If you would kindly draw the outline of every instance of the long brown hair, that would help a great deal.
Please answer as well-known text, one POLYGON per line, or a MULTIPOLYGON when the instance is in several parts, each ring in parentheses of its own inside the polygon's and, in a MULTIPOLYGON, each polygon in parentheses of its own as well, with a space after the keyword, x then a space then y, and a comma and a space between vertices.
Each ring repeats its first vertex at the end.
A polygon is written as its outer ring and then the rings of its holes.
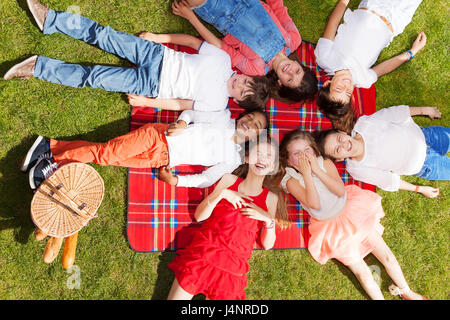
MULTIPOLYGON (((288 216, 287 208, 286 197, 281 188, 279 182, 274 174, 269 174, 264 177, 263 183, 263 187, 268 189, 275 194, 278 198, 276 211, 275 216, 276 223, 279 227, 284 228, 289 226, 290 222, 288 216)), ((245 179, 248 173, 249 169, 249 163, 245 163, 234 170, 233 174, 245 179)), ((274 147, 275 151, 278 151, 278 146, 276 142, 267 134, 267 140, 261 139, 263 137, 261 134, 258 138, 257 144, 253 147, 262 143, 266 143, 274 147)), ((250 152, 248 146, 245 151, 246 157, 247 159, 250 152)), ((274 171, 277 172, 279 167, 277 166, 274 171)), ((278 159, 276 159, 276 163, 278 163, 278 159)), ((266 138, 265 134, 264 138, 266 138)))
POLYGON ((356 114, 353 106, 351 102, 343 104, 345 103, 332 100, 330 96, 330 85, 323 87, 319 90, 316 102, 319 109, 331 122, 334 128, 338 130, 346 132, 350 134, 356 121, 356 114))

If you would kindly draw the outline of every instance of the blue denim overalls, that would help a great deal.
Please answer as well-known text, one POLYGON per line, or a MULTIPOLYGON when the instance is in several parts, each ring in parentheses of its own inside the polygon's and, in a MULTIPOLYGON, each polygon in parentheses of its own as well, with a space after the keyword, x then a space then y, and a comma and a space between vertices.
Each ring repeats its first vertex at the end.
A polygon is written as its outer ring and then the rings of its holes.
MULTIPOLYGON (((201 6, 194 8, 195 13, 202 19, 215 27, 220 32, 225 35, 229 33, 248 46, 267 63, 287 45, 281 32, 270 16, 261 4, 259 0, 207 0, 201 6)), ((286 54, 291 54, 288 47, 286 54)))

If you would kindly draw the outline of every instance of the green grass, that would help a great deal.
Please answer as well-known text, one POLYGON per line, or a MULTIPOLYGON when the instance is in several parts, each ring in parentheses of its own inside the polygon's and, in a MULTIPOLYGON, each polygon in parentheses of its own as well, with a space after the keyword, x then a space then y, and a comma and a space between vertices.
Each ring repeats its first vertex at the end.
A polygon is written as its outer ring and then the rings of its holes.
MULTIPOLYGON (((47 137, 104 141, 127 132, 129 128, 130 107, 120 94, 90 89, 72 89, 33 79, 29 81, 0 81, 0 299, 166 299, 173 277, 167 266, 174 257, 174 252, 145 254, 132 252, 126 238, 126 168, 94 166, 105 180, 106 193, 97 219, 80 232, 76 261, 81 271, 81 290, 67 289, 66 283, 70 276, 61 266, 61 254, 53 264, 47 266, 41 261, 45 242, 36 242, 32 236, 33 226, 28 212, 32 195, 28 186, 27 177, 18 170, 19 162, 38 133, 47 137)), ((434 299, 448 299, 450 290, 449 267, 449 183, 428 181, 408 176, 407 181, 440 187, 441 193, 438 199, 429 199, 409 192, 381 193, 386 216, 382 222, 385 227, 384 238, 399 260, 411 288, 434 299)), ((378 108, 402 104, 438 106, 444 115, 441 120, 416 119, 420 125, 449 125, 448 91, 449 67, 448 53, 449 25, 449 5, 445 0, 423 1, 412 22, 381 54, 381 61, 409 48, 419 31, 424 30, 428 37, 427 47, 412 61, 407 63, 391 74, 384 76, 376 83, 378 108)), ((366 295, 351 272, 339 263, 330 261, 324 267, 313 261, 307 250, 274 250, 270 251, 255 251, 251 261, 247 293, 248 299, 367 299, 366 295)), ((25 0, 2 0, 0 4, 0 76, 15 63, 32 54, 41 54, 75 63, 127 64, 116 57, 88 45, 61 35, 43 35, 37 28, 26 8, 25 0)), ((139 31, 196 33, 188 23, 172 15, 167 1, 123 0, 98 0, 58 1, 44 1, 57 10, 64 10, 71 5, 79 6, 82 14, 119 30, 132 33, 139 31)), ((284 0, 304 40, 317 42, 336 1, 332 0, 284 0)), ((366 260, 369 265, 378 265, 382 271, 382 289, 386 298, 391 299, 387 289, 391 281, 377 260, 370 255, 366 260)), ((351 1, 350 7, 355 9, 360 1, 351 1)))

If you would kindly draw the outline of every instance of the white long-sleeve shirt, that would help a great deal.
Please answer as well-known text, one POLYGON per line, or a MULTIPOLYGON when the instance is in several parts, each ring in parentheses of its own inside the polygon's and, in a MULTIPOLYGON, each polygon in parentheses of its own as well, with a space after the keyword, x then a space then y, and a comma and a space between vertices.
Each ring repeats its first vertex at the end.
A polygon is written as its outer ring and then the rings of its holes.
POLYGON ((197 187, 202 188, 209 187, 217 181, 225 174, 234 171, 242 162, 241 154, 242 150, 241 146, 235 143, 232 138, 235 132, 235 120, 231 119, 230 111, 226 110, 215 112, 205 112, 186 110, 180 116, 177 120, 184 120, 188 125, 186 129, 179 135, 175 136, 166 136, 169 152, 169 167, 180 165, 197 165, 208 166, 209 168, 199 174, 189 175, 178 175, 178 181, 177 186, 186 187, 197 187))
POLYGON ((362 136, 365 150, 363 159, 359 161, 347 159, 346 166, 347 171, 356 179, 368 183, 373 184, 386 191, 398 191, 400 183, 400 175, 412 175, 418 173, 421 169, 425 161, 427 147, 424 135, 421 129, 413 120, 410 114, 409 106, 402 105, 385 108, 369 116, 362 116, 358 119, 352 132, 352 136, 358 134, 362 136))

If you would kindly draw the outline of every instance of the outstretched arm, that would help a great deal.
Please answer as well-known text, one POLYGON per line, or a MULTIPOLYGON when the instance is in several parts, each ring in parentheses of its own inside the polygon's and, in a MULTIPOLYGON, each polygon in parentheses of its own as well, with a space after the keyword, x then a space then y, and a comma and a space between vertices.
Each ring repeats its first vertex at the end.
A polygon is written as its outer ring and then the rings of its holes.
MULTIPOLYGON (((392 58, 382 62, 372 68, 376 73, 378 78, 386 74, 391 72, 407 61, 413 58, 411 56, 407 51, 392 58)), ((424 32, 420 32, 412 46, 410 50, 413 56, 414 56, 425 46, 426 42, 426 36, 424 32)))
POLYGON ((416 116, 420 115, 427 116, 432 120, 436 118, 441 118, 442 114, 441 113, 437 107, 432 107, 425 106, 421 107, 409 107, 411 117, 412 116, 416 116))
POLYGON ((200 20, 195 14, 190 7, 187 1, 183 0, 179 1, 175 0, 172 4, 172 9, 174 14, 184 18, 190 22, 204 40, 213 45, 219 48, 223 47, 222 46, 222 40, 215 36, 210 30, 206 28, 200 20))
POLYGON ((324 32, 323 37, 332 41, 333 41, 336 35, 337 30, 347 7, 349 0, 339 0, 339 1, 331 14, 324 32))
POLYGON ((407 182, 403 180, 400 180, 400 184, 399 189, 404 190, 422 193, 425 197, 429 198, 433 198, 438 196, 439 194, 439 188, 435 188, 428 186, 424 186, 414 185, 407 182))
POLYGON ((202 40, 190 35, 184 34, 155 34, 145 31, 141 31, 143 32, 138 33, 138 36, 143 39, 157 43, 171 43, 185 46, 190 47, 198 51, 201 45, 202 40))
POLYGON ((167 99, 151 98, 143 96, 135 95, 131 94, 127 94, 127 98, 130 105, 135 106, 148 107, 159 108, 165 110, 179 111, 184 110, 192 110, 193 104, 193 100, 179 99, 167 99))

